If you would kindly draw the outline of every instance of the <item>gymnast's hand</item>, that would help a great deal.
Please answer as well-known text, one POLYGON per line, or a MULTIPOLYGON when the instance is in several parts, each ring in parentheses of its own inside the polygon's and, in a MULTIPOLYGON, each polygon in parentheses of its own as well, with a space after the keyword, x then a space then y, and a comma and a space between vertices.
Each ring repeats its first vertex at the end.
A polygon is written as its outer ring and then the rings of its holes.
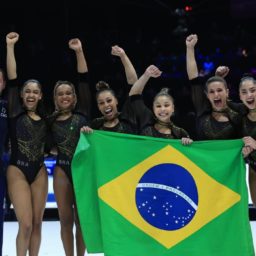
POLYGON ((221 78, 225 78, 228 74, 229 72, 229 68, 226 66, 221 66, 217 67, 217 68, 215 72, 215 75, 218 76, 223 77, 221 78))
POLYGON ((126 55, 125 51, 123 49, 117 45, 113 46, 112 46, 111 50, 111 54, 115 56, 122 57, 126 55))
POLYGON ((196 34, 193 34, 189 35, 186 39, 186 44, 187 48, 194 48, 197 43, 198 39, 198 38, 196 34))
POLYGON ((184 146, 192 144, 193 140, 187 137, 183 137, 181 140, 182 145, 186 145, 184 146))
POLYGON ((83 132, 88 134, 93 133, 93 129, 88 126, 83 126, 80 130, 80 132, 83 132))
POLYGON ((150 78, 151 77, 156 78, 160 76, 161 76, 162 72, 162 71, 159 70, 158 67, 154 66, 155 65, 150 65, 146 70, 144 74, 148 77, 150 78))
POLYGON ((251 147, 247 146, 244 146, 242 149, 242 154, 244 158, 248 157, 252 151, 253 151, 251 147))
POLYGON ((11 32, 7 34, 6 37, 6 41, 7 45, 11 46, 15 45, 15 44, 19 39, 19 34, 15 32, 11 32))
POLYGON ((255 150, 256 148, 256 142, 252 137, 248 136, 247 136, 243 138, 244 146, 252 148, 252 150, 255 150))
POLYGON ((69 40, 69 48, 75 51, 76 52, 82 51, 82 45, 81 41, 77 38, 72 38, 74 39, 69 40))

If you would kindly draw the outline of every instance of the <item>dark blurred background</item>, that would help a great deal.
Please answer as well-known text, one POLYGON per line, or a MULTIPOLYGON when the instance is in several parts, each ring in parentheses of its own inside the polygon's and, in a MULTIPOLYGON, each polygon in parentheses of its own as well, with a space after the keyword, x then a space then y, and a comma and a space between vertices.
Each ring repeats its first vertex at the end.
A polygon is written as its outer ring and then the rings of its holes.
MULTIPOLYGON (((77 36, 82 42, 90 73, 92 93, 95 92, 95 83, 100 80, 106 80, 116 92, 121 104, 125 99, 130 87, 126 84, 124 71, 120 61, 117 57, 110 56, 111 46, 118 45, 123 48, 132 61, 139 77, 149 64, 156 64, 163 72, 162 78, 151 79, 144 91, 144 98, 147 105, 151 106, 153 96, 163 87, 168 87, 175 100, 175 106, 176 114, 174 118, 176 124, 187 129, 193 139, 194 133, 193 124, 193 107, 190 97, 190 90, 186 73, 185 52, 185 38, 192 33, 198 34, 199 39, 196 52, 196 56, 201 75, 206 77, 213 74, 218 65, 228 65, 231 71, 227 79, 231 92, 231 97, 238 102, 238 84, 242 74, 250 72, 256 76, 256 31, 255 26, 256 0, 110 0, 106 1, 100 0, 63 0, 49 0, 29 2, 25 1, 9 0, 0 4, 0 66, 5 69, 6 47, 5 36, 8 32, 15 31, 20 34, 20 39, 16 47, 18 74, 22 81, 32 78, 38 79, 43 84, 45 102, 49 112, 53 111, 52 94, 54 85, 57 80, 68 80, 75 81, 76 66, 74 53, 68 47, 68 40, 77 36)), ((47 209, 46 214, 48 219, 56 219, 57 213, 56 209, 47 209)), ((100 116, 94 99, 92 109, 92 117, 100 116)), ((54 202, 53 190, 49 190, 48 202, 54 202)), ((256 212, 250 211, 250 219, 256 219, 256 212)), ((53 166, 47 166, 50 178, 53 166)), ((15 219, 13 213, 5 219, 15 219)), ((48 159, 52 165, 52 159, 48 159)))
MULTIPOLYGON (((207 75, 212 74, 218 65, 226 65, 230 67, 231 71, 227 79, 231 87, 232 98, 238 101, 237 86, 243 73, 250 72, 256 75, 256 35, 255 22, 256 0, 130 0, 104 0, 82 1, 75 0, 33 1, 35 2, 9 0, 1 4, 0 13, 0 56, 1 66, 5 69, 5 35, 12 30, 20 33, 20 40, 16 48, 18 73, 22 80, 33 78, 40 80, 44 86, 44 94, 49 110, 53 110, 52 99, 52 91, 54 84, 57 80, 74 80, 75 62, 74 53, 68 49, 68 39, 75 37, 80 38, 83 44, 91 78, 92 88, 98 80, 106 80, 117 93, 118 97, 123 101, 129 89, 125 82, 125 77, 120 60, 110 54, 111 46, 117 44, 124 49, 136 68, 139 77, 149 64, 156 64, 163 72, 162 77, 156 80, 152 79, 145 90, 144 96, 147 104, 151 104, 153 95, 163 87, 169 87, 175 99, 177 117, 177 122, 189 127, 187 120, 187 113, 193 111, 185 67, 185 37, 192 33, 198 34, 199 40, 197 47, 197 59, 201 75, 207 75)), ((99 115, 94 101, 92 117, 99 115)))

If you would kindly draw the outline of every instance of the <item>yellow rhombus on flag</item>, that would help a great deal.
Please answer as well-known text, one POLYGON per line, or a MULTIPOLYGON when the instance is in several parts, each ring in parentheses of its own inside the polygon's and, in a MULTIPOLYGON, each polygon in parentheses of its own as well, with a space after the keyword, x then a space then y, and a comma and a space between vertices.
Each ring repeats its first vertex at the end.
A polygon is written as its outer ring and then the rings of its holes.
POLYGON ((143 161, 125 172, 120 176, 104 185, 99 188, 99 197, 111 207, 114 209, 130 222, 156 240, 164 246, 170 248, 183 240, 215 218, 224 212, 240 200, 240 195, 234 192, 213 179, 202 170, 198 166, 177 150, 169 145, 168 145, 143 161), (168 231, 159 229, 151 225, 142 218, 138 210, 134 199, 136 189, 142 176, 152 167, 163 163, 167 163, 179 165, 188 170, 194 179, 200 196, 198 204, 196 208, 196 214, 189 224, 183 228, 175 231, 168 231), (223 195, 220 200, 219 194, 223 195))

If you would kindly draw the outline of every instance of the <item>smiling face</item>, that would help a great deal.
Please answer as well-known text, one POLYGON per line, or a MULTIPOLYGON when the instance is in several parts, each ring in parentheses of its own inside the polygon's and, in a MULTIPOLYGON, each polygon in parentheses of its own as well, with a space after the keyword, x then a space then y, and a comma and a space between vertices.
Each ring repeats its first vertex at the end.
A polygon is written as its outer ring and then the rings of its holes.
POLYGON ((240 86, 239 91, 240 98, 243 103, 249 110, 256 109, 256 84, 254 80, 252 79, 245 79, 245 80, 241 82, 240 86))
POLYGON ((73 109, 76 103, 76 96, 74 92, 74 89, 68 84, 62 83, 64 84, 59 84, 55 90, 54 101, 55 99, 55 106, 57 110, 69 110, 73 109))
POLYGON ((163 95, 156 97, 153 103, 153 111, 157 119, 165 123, 169 123, 170 121, 170 119, 174 111, 174 105, 172 100, 170 97, 163 95))
POLYGON ((36 110, 39 100, 43 99, 42 98, 42 92, 40 87, 38 83, 32 81, 25 84, 21 92, 21 96, 23 101, 23 103, 27 110, 34 111, 36 110))
POLYGON ((220 111, 224 110, 227 106, 227 101, 229 92, 224 83, 220 81, 212 81, 214 82, 210 82, 207 86, 207 90, 206 93, 207 97, 210 102, 211 106, 212 106, 213 110, 220 111))
POLYGON ((103 116, 104 116, 106 120, 113 120, 117 115, 118 110, 117 109, 118 102, 115 96, 108 90, 104 90, 98 94, 97 99, 98 108, 103 116))

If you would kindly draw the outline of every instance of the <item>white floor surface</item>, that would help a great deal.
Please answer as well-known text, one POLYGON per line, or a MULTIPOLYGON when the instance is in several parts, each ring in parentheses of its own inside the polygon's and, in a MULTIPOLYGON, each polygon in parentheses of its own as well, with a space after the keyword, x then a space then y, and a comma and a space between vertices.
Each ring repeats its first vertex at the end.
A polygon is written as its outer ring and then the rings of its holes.
MULTIPOLYGON (((61 241, 59 232, 60 228, 58 221, 51 221, 47 222, 43 222, 42 241, 39 256, 65 256, 61 241)), ((4 222, 4 233, 3 252, 3 256, 16 256, 15 245, 15 241, 18 227, 17 222, 4 222)), ((254 244, 256 250, 256 221, 251 222, 251 227, 253 232, 254 244)), ((87 254, 86 252, 85 256, 103 256, 103 254, 87 254)))

